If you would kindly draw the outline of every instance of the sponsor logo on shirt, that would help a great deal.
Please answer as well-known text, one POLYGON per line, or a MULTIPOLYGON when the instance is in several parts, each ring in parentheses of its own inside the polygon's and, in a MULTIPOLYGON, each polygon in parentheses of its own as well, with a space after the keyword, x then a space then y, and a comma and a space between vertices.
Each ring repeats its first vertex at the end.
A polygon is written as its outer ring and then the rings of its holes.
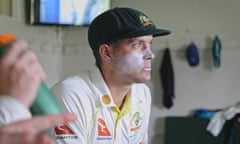
POLYGON ((142 117, 141 117, 139 112, 136 112, 133 116, 133 117, 130 122, 130 131, 132 131, 132 132, 137 130, 141 127, 141 123, 142 117))
POLYGON ((97 122, 98 134, 97 140, 112 140, 112 136, 106 124, 105 120, 101 119, 103 118, 98 118, 97 122))
POLYGON ((55 129, 56 139, 76 139, 78 138, 76 134, 66 125, 65 124, 61 124, 59 125, 56 127, 55 127, 54 131, 55 129))

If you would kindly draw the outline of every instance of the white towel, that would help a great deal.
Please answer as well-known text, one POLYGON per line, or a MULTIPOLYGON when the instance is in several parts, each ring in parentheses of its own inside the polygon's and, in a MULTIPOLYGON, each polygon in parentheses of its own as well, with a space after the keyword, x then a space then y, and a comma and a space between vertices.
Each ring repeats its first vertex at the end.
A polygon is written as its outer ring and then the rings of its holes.
POLYGON ((216 113, 215 114, 211 119, 209 123, 208 122, 207 131, 209 131, 214 137, 218 136, 222 129, 227 119, 228 120, 229 120, 233 118, 236 114, 240 112, 240 103, 239 103, 234 106, 228 108, 222 111, 220 111, 216 113))

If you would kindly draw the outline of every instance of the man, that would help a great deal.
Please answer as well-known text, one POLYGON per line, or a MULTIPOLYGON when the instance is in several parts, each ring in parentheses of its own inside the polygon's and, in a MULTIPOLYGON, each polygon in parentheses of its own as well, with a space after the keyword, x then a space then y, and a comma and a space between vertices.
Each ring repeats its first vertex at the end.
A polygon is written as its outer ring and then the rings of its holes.
POLYGON ((96 69, 87 73, 68 78, 62 82, 54 86, 52 90, 64 106, 67 111, 74 112, 78 117, 77 121, 68 125, 64 125, 55 128, 56 141, 60 144, 110 144, 148 144, 148 128, 151 106, 151 96, 149 88, 143 83, 150 80, 151 62, 154 57, 151 48, 153 37, 167 35, 171 32, 167 30, 157 29, 151 20, 143 13, 137 10, 130 8, 114 8, 96 17, 91 24, 88 31, 88 38, 90 46, 96 59, 96 69), (62 132, 71 129, 76 133, 62 132))
MULTIPOLYGON (((53 140, 46 134, 42 132, 60 123, 64 123, 75 120, 77 118, 72 114, 65 114, 55 115, 41 116, 35 117, 31 119, 31 115, 28 109, 34 101, 37 91, 40 82, 45 78, 45 74, 41 66, 38 61, 36 55, 32 51, 28 50, 28 46, 27 42, 22 40, 17 41, 12 43, 11 47, 7 51, 0 59, 0 143, 3 144, 53 144, 53 140)), ((1 38, 4 35, 0 35, 1 38)))

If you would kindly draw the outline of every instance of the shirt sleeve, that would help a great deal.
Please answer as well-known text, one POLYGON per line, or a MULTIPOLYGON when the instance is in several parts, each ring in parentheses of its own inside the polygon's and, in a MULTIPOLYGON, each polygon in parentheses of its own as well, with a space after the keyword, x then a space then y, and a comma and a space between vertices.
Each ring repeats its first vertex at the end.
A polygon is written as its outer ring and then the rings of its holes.
MULTIPOLYGON (((73 84, 65 83, 60 83, 56 85, 51 89, 53 93, 57 98, 64 109, 66 111, 77 114, 78 116, 78 121, 66 124, 60 124, 56 127, 54 129, 51 134, 55 139, 57 143, 58 144, 87 144, 87 132, 86 125, 87 127, 86 120, 86 115, 82 115, 87 112, 84 108, 86 102, 80 103, 81 100, 78 97, 80 93, 79 92, 83 91, 79 88, 77 92, 75 91, 76 89, 71 85, 73 84)), ((84 97, 84 94, 80 96, 84 97)))
POLYGON ((21 103, 15 99, 9 96, 6 96, 0 95, 0 125, 12 123, 18 121, 27 119, 31 118, 31 114, 29 110, 21 103))

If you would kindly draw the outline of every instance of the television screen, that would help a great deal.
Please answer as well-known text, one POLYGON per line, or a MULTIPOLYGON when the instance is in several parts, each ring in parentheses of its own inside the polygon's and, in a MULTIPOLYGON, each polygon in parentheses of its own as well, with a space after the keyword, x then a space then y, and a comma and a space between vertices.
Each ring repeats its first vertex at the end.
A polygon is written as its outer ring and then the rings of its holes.
POLYGON ((110 0, 31 0, 30 5, 30 20, 31 24, 36 24, 57 25, 74 25, 76 26, 89 25, 94 18, 101 13, 109 9, 110 7, 110 0))

